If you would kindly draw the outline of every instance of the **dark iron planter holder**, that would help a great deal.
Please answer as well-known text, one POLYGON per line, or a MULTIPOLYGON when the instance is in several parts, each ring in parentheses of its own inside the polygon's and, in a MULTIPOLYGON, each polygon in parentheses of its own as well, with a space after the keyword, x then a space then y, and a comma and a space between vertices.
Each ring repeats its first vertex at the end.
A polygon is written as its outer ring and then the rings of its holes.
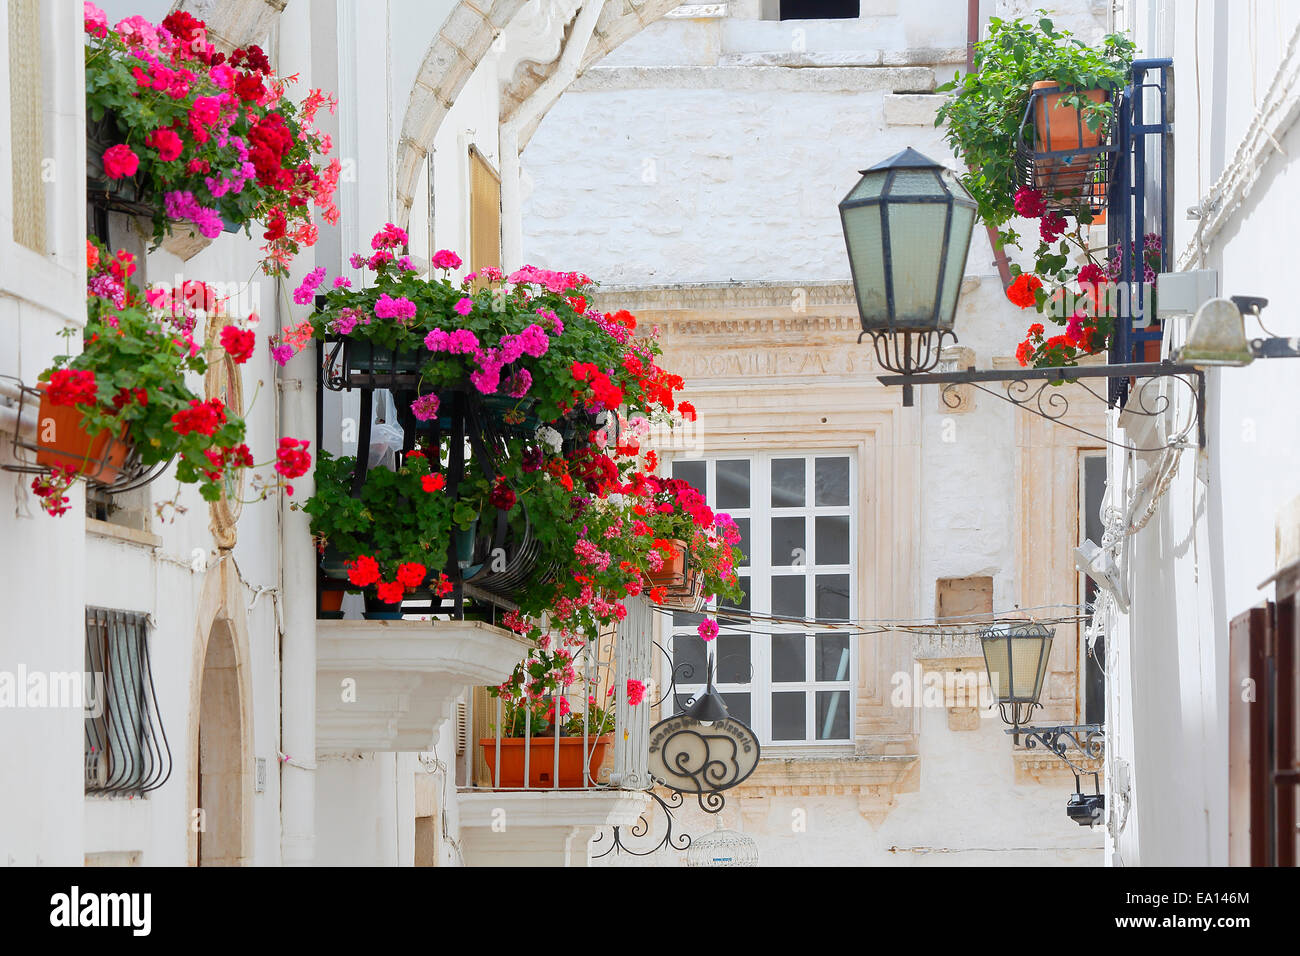
MULTIPOLYGON (((171 463, 170 459, 147 466, 142 463, 137 449, 132 446, 128 451, 118 478, 109 483, 86 477, 87 485, 103 495, 115 495, 139 488, 157 479, 171 463)), ((29 441, 20 434, 21 429, 16 429, 11 442, 13 462, 0 465, 0 470, 28 474, 48 474, 51 470, 49 466, 37 464, 28 457, 43 450, 38 440, 29 441)), ((7 381, 20 393, 15 410, 20 421, 26 408, 40 409, 41 392, 11 376, 0 376, 7 381)), ((102 453, 93 463, 102 464, 110 458, 114 449, 123 443, 121 438, 115 437, 109 440, 102 453)))

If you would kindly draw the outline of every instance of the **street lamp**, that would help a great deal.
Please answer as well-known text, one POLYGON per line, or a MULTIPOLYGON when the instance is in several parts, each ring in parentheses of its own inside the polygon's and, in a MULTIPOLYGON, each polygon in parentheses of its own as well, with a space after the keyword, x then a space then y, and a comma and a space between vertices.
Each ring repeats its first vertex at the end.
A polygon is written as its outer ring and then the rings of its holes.
POLYGON ((1027 723, 1033 709, 1038 705, 1055 631, 1032 621, 1004 621, 991 625, 980 634, 992 695, 997 700, 1003 721, 1017 728, 1027 723))
MULTIPOLYGON (((862 177, 839 206, 863 333, 871 336, 880 366, 906 376, 927 372, 938 364, 945 335, 957 339, 952 329, 955 310, 976 213, 976 203, 951 172, 910 147, 860 173, 862 177)), ((912 386, 903 384, 903 405, 912 405, 912 386)))

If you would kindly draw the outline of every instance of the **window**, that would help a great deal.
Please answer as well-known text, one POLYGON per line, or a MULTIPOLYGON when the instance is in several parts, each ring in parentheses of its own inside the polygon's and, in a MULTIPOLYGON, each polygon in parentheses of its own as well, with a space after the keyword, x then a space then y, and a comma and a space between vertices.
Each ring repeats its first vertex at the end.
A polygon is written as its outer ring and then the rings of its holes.
POLYGON ((762 18, 766 20, 858 19, 860 11, 860 0, 764 0, 762 8, 762 18))
POLYGON ((160 787, 170 775, 171 757, 158 712, 151 673, 147 634, 147 616, 143 614, 87 607, 85 660, 88 704, 85 719, 85 793, 90 794, 140 794, 160 787))
POLYGON ((42 179, 42 168, 46 151, 43 139, 43 112, 42 17, 38 0, 13 0, 8 5, 8 42, 10 118, 12 213, 12 236, 14 241, 42 254, 46 253, 46 233, 45 184, 42 179))
MULTIPOLYGON (((845 744, 852 739, 856 649, 848 633, 804 624, 806 618, 821 622, 853 620, 857 611, 855 568, 857 548, 855 462, 849 454, 827 452, 805 455, 781 453, 672 462, 672 474, 701 490, 715 510, 731 514, 740 529, 745 562, 738 570, 746 595, 739 607, 761 617, 750 625, 721 623, 715 649, 717 687, 733 715, 750 725, 765 745, 845 744)), ((705 685, 705 646, 695 630, 703 615, 673 611, 670 634, 678 711, 705 685)))
MULTIPOLYGON (((1101 515, 1101 508, 1107 480, 1107 459, 1104 453, 1086 452, 1081 455, 1079 500, 1081 511, 1079 522, 1081 543, 1089 539, 1100 545, 1105 531, 1101 515)), ((1091 649, 1082 641, 1084 688, 1084 723, 1105 723, 1105 636, 1100 634, 1091 649)), ((1093 605, 1097 596, 1097 584, 1090 578, 1082 573, 1079 577, 1080 602, 1093 605)))

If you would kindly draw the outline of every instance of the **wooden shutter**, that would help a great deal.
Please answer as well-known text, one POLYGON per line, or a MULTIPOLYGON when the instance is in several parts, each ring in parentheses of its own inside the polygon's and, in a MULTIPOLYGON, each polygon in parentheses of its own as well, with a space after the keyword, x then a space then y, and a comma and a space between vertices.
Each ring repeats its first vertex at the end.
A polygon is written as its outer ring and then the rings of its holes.
POLYGON ((501 185, 499 175, 483 155, 474 146, 469 147, 470 179, 470 245, 469 264, 472 271, 477 271, 486 266, 501 268, 501 185))
POLYGON ((1229 651, 1229 866, 1267 866, 1269 800, 1267 780, 1270 765, 1269 728, 1270 692, 1268 643, 1272 605, 1252 608, 1231 621, 1229 651))
POLYGON ((1275 677, 1273 720, 1275 731, 1275 761, 1271 780, 1276 822, 1273 834, 1275 865, 1294 867, 1300 858, 1300 835, 1297 825, 1297 789, 1300 785, 1300 655, 1300 617, 1297 613, 1297 599, 1300 595, 1300 566, 1294 565, 1277 577, 1275 593, 1277 600, 1273 622, 1273 638, 1275 677))

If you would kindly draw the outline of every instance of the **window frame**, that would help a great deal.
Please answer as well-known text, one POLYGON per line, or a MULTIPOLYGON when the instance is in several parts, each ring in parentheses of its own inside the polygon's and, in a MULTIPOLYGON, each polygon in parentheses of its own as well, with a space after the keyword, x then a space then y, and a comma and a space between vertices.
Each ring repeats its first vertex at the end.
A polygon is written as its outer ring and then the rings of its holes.
MULTIPOLYGON (((664 464, 669 476, 680 462, 704 462, 707 484, 703 490, 713 510, 727 513, 749 527, 747 560, 737 568, 746 584, 746 607, 771 609, 773 578, 804 576, 805 619, 816 618, 816 577, 842 574, 849 582, 847 621, 855 620, 860 613, 859 570, 863 535, 860 526, 858 451, 852 447, 833 446, 784 449, 740 449, 699 456, 676 455, 664 464), (805 496, 802 506, 771 506, 771 475, 773 461, 799 459, 804 461, 805 496), (844 459, 848 462, 847 505, 816 505, 816 460, 824 458, 844 459), (746 460, 750 466, 748 507, 728 507, 717 503, 717 462, 746 460), (817 564, 817 517, 848 517, 848 562, 817 564), (805 563, 799 564, 793 552, 791 565, 779 565, 772 561, 773 521, 779 518, 803 518, 805 563)), ((726 698, 732 694, 749 694, 749 723, 764 748, 786 752, 794 750, 852 750, 856 729, 857 674, 859 663, 857 642, 847 634, 848 661, 844 679, 817 680, 817 635, 836 635, 836 631, 794 626, 780 630, 775 624, 746 629, 720 622, 720 636, 712 652, 716 654, 728 632, 749 635, 750 681, 715 681, 715 688, 726 698), (776 681, 772 673, 772 642, 766 634, 804 634, 804 680, 776 681), (773 739, 773 694, 784 692, 804 694, 804 737, 799 739, 773 739), (817 738, 817 713, 819 693, 847 694, 847 736, 827 739, 817 738)), ((677 625, 671 612, 662 621, 670 669, 678 667, 675 643, 679 637, 696 640, 694 616, 684 615, 686 623, 677 625)), ((674 709, 704 687, 702 672, 698 680, 680 681, 673 689, 674 709)), ((704 613, 716 612, 716 602, 711 602, 704 613)))

